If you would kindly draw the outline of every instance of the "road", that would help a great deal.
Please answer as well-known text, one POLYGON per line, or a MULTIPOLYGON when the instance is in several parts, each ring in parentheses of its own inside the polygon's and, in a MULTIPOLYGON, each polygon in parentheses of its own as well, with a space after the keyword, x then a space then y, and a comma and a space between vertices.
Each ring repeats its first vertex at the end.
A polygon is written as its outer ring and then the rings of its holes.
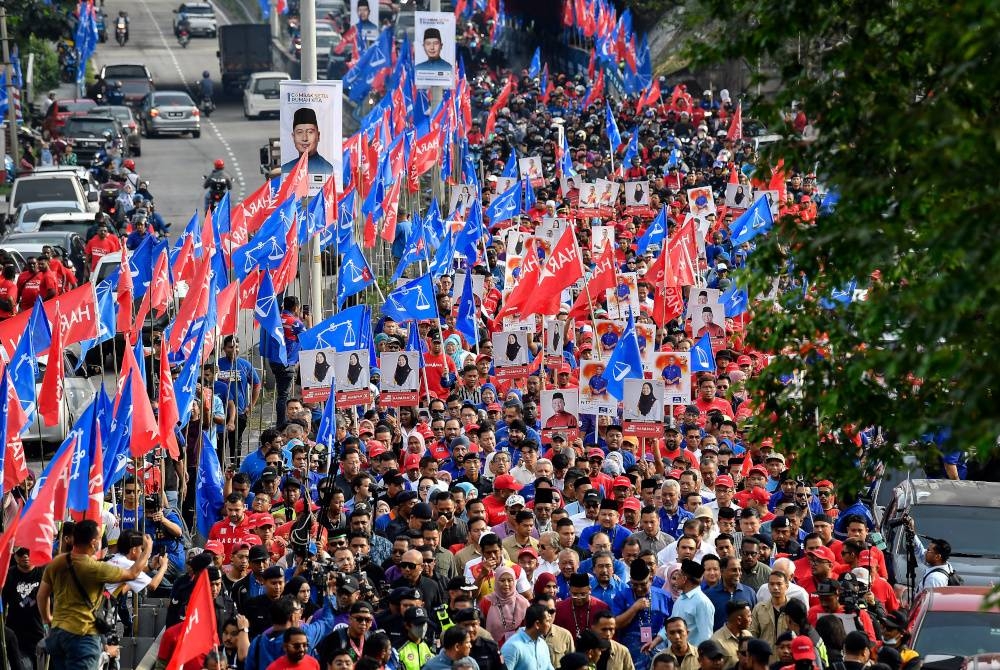
MULTIPOLYGON (((121 9, 128 11, 130 19, 130 39, 126 47, 120 47, 112 40, 100 45, 94 58, 98 70, 102 65, 125 63, 144 64, 151 70, 157 90, 195 90, 203 70, 207 70, 216 84, 218 108, 209 119, 202 117, 202 134, 198 140, 189 137, 143 138, 142 156, 136 160, 139 173, 149 181, 158 209, 168 222, 182 227, 203 201, 202 177, 211 170, 213 161, 219 157, 225 160, 227 170, 234 179, 234 198, 241 199, 264 181, 259 169, 259 148, 278 131, 277 119, 249 121, 243 117, 240 99, 218 98, 221 88, 217 53, 218 43, 216 38, 192 37, 187 48, 182 48, 173 36, 172 23, 178 0, 138 0, 132 3, 110 0, 104 6, 111 18, 121 9)), ((217 15, 220 25, 241 20, 224 14, 217 6, 217 15)))

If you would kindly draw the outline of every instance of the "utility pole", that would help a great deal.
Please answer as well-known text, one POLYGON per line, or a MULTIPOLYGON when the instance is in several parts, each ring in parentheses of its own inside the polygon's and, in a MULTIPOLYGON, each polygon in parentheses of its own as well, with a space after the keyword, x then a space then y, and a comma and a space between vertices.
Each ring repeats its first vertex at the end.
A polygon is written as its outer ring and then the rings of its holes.
POLYGON ((0 42, 2 46, 3 70, 5 74, 5 85, 8 107, 7 112, 10 141, 9 152, 13 161, 15 176, 20 164, 20 153, 17 132, 17 118, 13 92, 14 86, 13 82, 14 72, 10 57, 10 51, 8 34, 6 9, 4 5, 0 2, 0 42))
MULTIPOLYGON (((315 0, 301 0, 300 5, 301 67, 300 80, 304 83, 315 83, 317 79, 316 16, 315 0)), ((308 252, 309 276, 309 290, 310 302, 316 323, 324 318, 322 299, 322 275, 321 252, 319 235, 312 235, 309 241, 308 252)))

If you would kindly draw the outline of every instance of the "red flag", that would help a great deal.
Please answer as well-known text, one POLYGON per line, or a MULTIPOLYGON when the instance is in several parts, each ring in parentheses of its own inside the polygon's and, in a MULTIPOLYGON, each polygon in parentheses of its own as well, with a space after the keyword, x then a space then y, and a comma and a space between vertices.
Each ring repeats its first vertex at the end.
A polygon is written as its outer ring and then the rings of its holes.
POLYGON ((646 94, 640 97, 639 105, 637 108, 637 113, 646 107, 650 107, 659 104, 661 95, 661 90, 658 79, 654 79, 648 89, 646 94))
MULTIPOLYGON (((53 315, 58 305, 61 314, 59 326, 63 329, 64 345, 68 346, 86 339, 94 339, 98 336, 97 321, 97 307, 93 284, 87 283, 44 303, 46 314, 51 324, 56 325, 53 315)), ((9 319, 0 322, 0 346, 6 354, 7 361, 11 358, 21 337, 26 331, 31 310, 25 310, 9 319)))
POLYGON ((595 76, 596 62, 596 51, 592 49, 591 51, 590 58, 588 65, 588 81, 593 81, 595 76))
POLYGON ((454 12, 456 19, 460 18, 464 12, 467 4, 467 0, 456 0, 454 12))
POLYGON ((768 185, 768 189, 778 191, 778 202, 784 205, 786 198, 786 181, 784 169, 783 159, 779 159, 778 163, 773 171, 768 185))
POLYGON ((664 287, 656 292, 652 317, 658 327, 663 328, 667 323, 683 314, 684 306, 682 291, 681 287, 672 285, 664 287))
POLYGON ((233 281, 226 286, 217 296, 217 309, 219 329, 221 336, 235 334, 237 330, 237 317, 238 313, 237 302, 237 297, 239 289, 239 282, 233 281))
MULTIPOLYGON (((5 438, 6 450, 3 471, 3 491, 9 491, 25 480, 30 475, 25 459, 21 432, 29 419, 24 412, 12 383, 8 378, 7 390, 7 398, 3 400, 7 403, 7 430, 5 438)), ((2 374, 8 375, 6 368, 2 374)))
MULTIPOLYGON (((38 413, 47 426, 56 426, 59 421, 59 411, 63 401, 64 360, 62 328, 53 328, 50 348, 38 399, 38 413)), ((56 313, 56 322, 60 321, 58 307, 56 313)), ((127 266, 124 274, 128 275, 127 266)))
POLYGON ((165 249, 158 257, 154 269, 150 288, 147 294, 150 298, 150 305, 156 311, 157 315, 161 315, 166 312, 170 301, 172 292, 168 270, 168 255, 165 249))
POLYGON ((515 84, 511 75, 489 110, 484 136, 488 138, 492 135, 495 125, 497 112, 508 104, 509 99, 513 92, 515 84))
POLYGON ((612 288, 616 285, 616 265, 613 245, 606 244, 596 263, 588 283, 586 290, 582 291, 569 312, 570 318, 585 317, 592 311, 589 298, 598 301, 604 296, 607 289, 612 288))
POLYGON ((568 226, 552 249, 539 275, 537 289, 531 293, 522 308, 522 314, 556 314, 559 308, 561 292, 583 276, 583 267, 573 228, 568 226))
POLYGON ((516 284, 504 302, 503 306, 497 314, 496 321, 500 322, 504 316, 518 313, 523 304, 537 287, 540 265, 534 243, 529 238, 520 268, 520 275, 516 284))
POLYGON ((428 171, 440 161, 442 146, 440 127, 432 125, 428 133, 416 140, 411 151, 411 160, 410 173, 411 177, 419 177, 428 171))
POLYGON ((295 166, 284 178, 280 185, 278 193, 274 200, 275 205, 285 202, 290 196, 305 197, 308 195, 308 153, 303 153, 299 158, 295 166))
POLYGON ((294 279, 297 273, 299 260, 298 234, 297 230, 298 226, 298 218, 294 218, 291 226, 286 236, 287 251, 281 263, 272 273, 272 280, 274 288, 276 294, 283 292, 291 283, 294 279))
POLYGON ((163 444, 165 444, 171 457, 175 459, 179 458, 179 449, 174 430, 180 419, 178 406, 168 359, 166 344, 161 337, 160 348, 159 380, 158 425, 159 434, 163 444))
POLYGON ((562 23, 564 27, 572 27, 574 22, 574 17, 573 13, 572 0, 563 0, 562 23))
POLYGON ((252 272, 239 284, 238 297, 238 305, 240 309, 247 309, 251 310, 255 309, 257 294, 261 279, 261 272, 259 269, 252 272))
POLYGON ((132 432, 130 444, 130 453, 132 457, 142 457, 160 445, 159 427, 147 394, 145 385, 138 374, 138 363, 135 359, 133 343, 126 341, 123 360, 123 372, 128 369, 128 373, 133 375, 132 385, 133 419, 132 432))
POLYGON ((730 122, 727 134, 727 140, 730 141, 742 140, 742 103, 738 102, 733 116, 730 122))
POLYGON ((208 305, 209 278, 211 267, 211 259, 205 257, 195 260, 195 273, 188 292, 182 301, 171 332, 169 342, 171 352, 178 351, 194 320, 206 314, 208 305))
POLYGON ((117 286, 117 297, 118 309, 116 321, 116 331, 122 333, 131 332, 134 321, 133 306, 133 297, 134 293, 130 267, 124 252, 121 257, 120 269, 117 286))
POLYGON ((340 55, 351 41, 355 39, 357 32, 357 25, 352 25, 348 30, 343 33, 342 38, 339 44, 333 48, 333 53, 340 55))
POLYGON ((226 245, 234 249, 247 242, 248 235, 255 233, 273 210, 272 202, 276 203, 281 201, 272 200, 270 180, 267 180, 257 189, 240 203, 241 206, 234 207, 231 213, 231 243, 226 245))
POLYGON ((166 670, 178 670, 187 662, 216 648, 219 643, 215 609, 207 570, 202 570, 197 579, 189 600, 184 621, 184 627, 166 670))
POLYGON ((62 520, 65 512, 69 475, 76 444, 75 438, 53 466, 34 499, 26 507, 14 536, 14 542, 17 546, 28 547, 30 554, 30 564, 35 567, 51 562, 55 534, 56 520, 62 520))
POLYGON ((9 525, 0 538, 0 584, 5 583, 6 578, 10 566, 15 537, 21 518, 21 514, 15 514, 9 525))

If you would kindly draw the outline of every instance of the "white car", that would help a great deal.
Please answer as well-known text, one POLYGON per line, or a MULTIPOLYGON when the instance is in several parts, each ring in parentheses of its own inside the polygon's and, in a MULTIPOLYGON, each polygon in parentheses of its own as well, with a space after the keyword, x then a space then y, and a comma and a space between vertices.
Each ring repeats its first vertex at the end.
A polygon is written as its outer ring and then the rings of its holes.
POLYGON ((243 114, 248 119, 255 119, 267 115, 278 116, 280 108, 280 82, 291 78, 289 74, 275 71, 255 73, 251 75, 243 91, 243 114))

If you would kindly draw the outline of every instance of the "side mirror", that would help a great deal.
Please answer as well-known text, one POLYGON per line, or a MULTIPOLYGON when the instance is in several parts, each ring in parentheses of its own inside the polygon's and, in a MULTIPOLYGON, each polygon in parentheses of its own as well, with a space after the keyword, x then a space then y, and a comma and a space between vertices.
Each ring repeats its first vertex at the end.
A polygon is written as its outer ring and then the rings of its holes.
POLYGON ((87 196, 87 201, 90 203, 94 203, 99 201, 99 193, 95 192, 90 192, 87 196))
POLYGON ((264 146, 259 149, 259 161, 261 166, 268 166, 270 162, 270 151, 268 146, 264 146))

